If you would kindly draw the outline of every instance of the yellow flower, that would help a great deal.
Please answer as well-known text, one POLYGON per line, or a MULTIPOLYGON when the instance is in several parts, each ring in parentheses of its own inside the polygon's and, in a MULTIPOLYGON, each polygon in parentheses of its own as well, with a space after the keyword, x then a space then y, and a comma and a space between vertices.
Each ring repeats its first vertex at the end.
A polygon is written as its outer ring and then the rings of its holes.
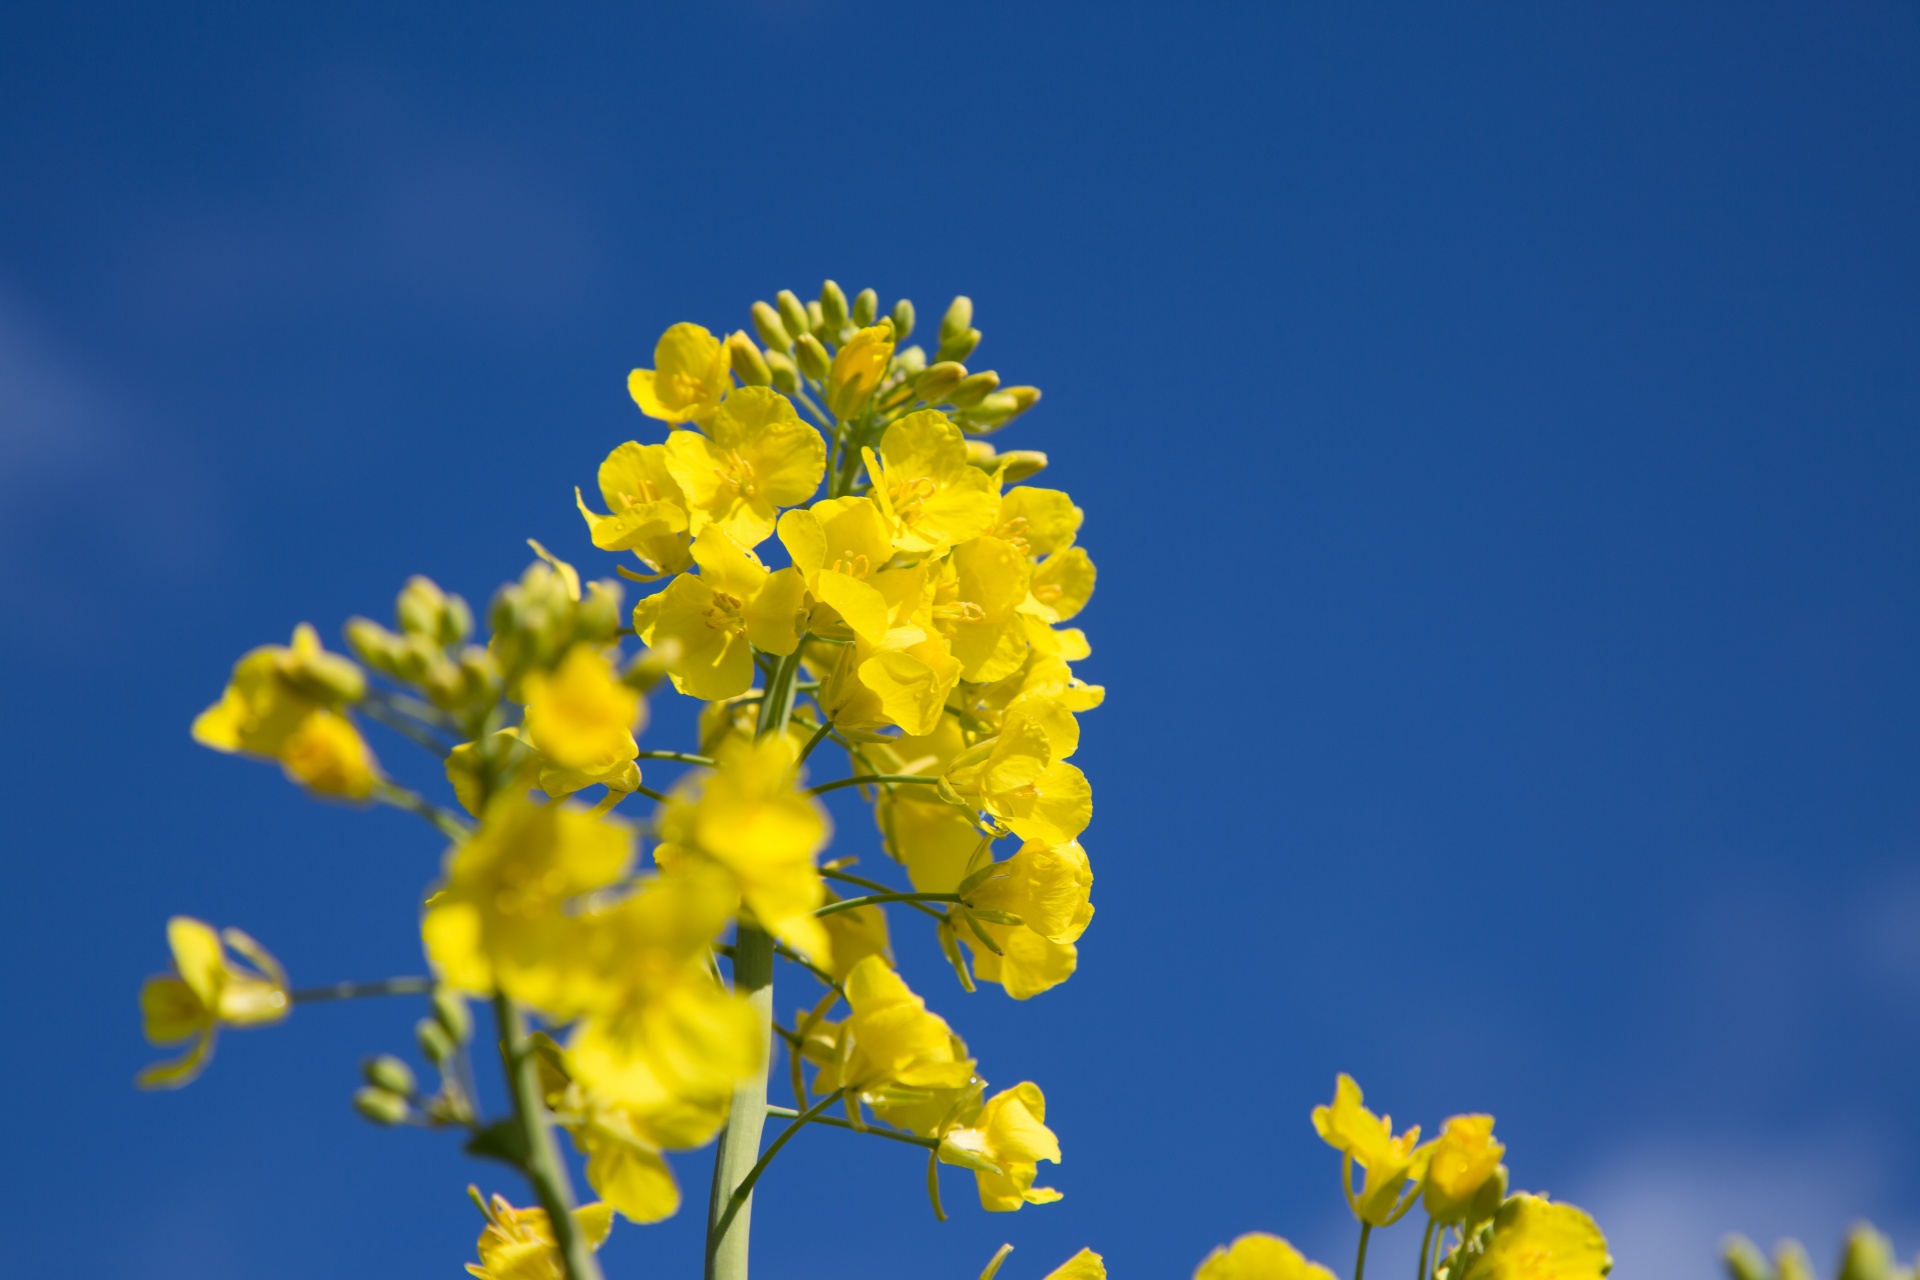
MULTIPOLYGON (((778 535, 811 594, 858 635, 877 643, 893 625, 893 614, 900 600, 891 600, 880 590, 881 572, 893 554, 885 515, 872 499, 860 496, 822 500, 809 508, 786 511, 778 521, 778 535)), ((824 618, 812 629, 824 631, 831 624, 824 618)))
POLYGON ((609 514, 603 516, 590 510, 576 487, 576 504, 587 523, 594 546, 607 551, 631 550, 654 574, 679 572, 687 567, 689 518, 684 495, 668 468, 666 445, 626 442, 614 449, 599 467, 598 484, 609 514))
MULTIPOLYGON (((476 1243, 481 1262, 466 1265, 467 1272, 481 1280, 565 1280, 566 1273, 546 1210, 536 1207, 518 1209, 497 1194, 484 1207, 489 1222, 476 1243)), ((613 1208, 598 1202, 577 1207, 571 1216, 596 1252, 611 1231, 613 1208)))
POLYGON ((817 699, 835 725, 843 729, 867 729, 896 726, 912 736, 931 732, 939 721, 946 699, 961 676, 961 666, 938 638, 915 626, 890 629, 877 644, 861 638, 841 649, 825 677, 817 699))
POLYGON ((804 503, 813 496, 825 472, 825 444, 819 432, 798 417, 789 401, 773 388, 748 386, 730 391, 706 427, 708 434, 676 431, 665 444, 667 468, 686 496, 690 511, 690 527, 696 538, 708 525, 718 525, 746 547, 756 546, 775 530, 777 509, 804 503))
POLYGON ((1309 1261, 1285 1239, 1261 1232, 1254 1232, 1237 1237, 1230 1247, 1217 1247, 1196 1269, 1193 1280, 1334 1280, 1333 1273, 1320 1264, 1309 1261))
POLYGON ((857 330, 840 348, 833 360, 827 380, 827 407, 836 418, 844 421, 862 411, 888 372, 894 349, 893 327, 890 319, 883 319, 877 325, 857 330))
POLYGON ((730 872, 746 905, 760 926, 812 960, 828 958, 827 933, 813 913, 824 901, 824 885, 814 860, 829 836, 828 819, 820 803, 796 790, 796 749, 790 737, 778 736, 751 742, 733 739, 721 744, 713 771, 690 775, 661 810, 661 841, 654 855, 664 868, 690 853, 706 856, 730 872))
POLYGON ((1024 839, 1062 845, 1076 840, 1092 819, 1092 796, 1084 774, 1073 765, 1057 761, 1046 729, 1032 717, 1011 718, 999 735, 970 749, 947 768, 946 781, 958 796, 986 812, 1024 839))
POLYGON ((1079 1252, 1046 1276, 1043 1280, 1106 1280, 1107 1273, 1102 1255, 1083 1247, 1079 1252))
POLYGON ((634 856, 632 831, 623 823, 591 817, 586 811, 559 803, 534 805, 521 796, 505 792, 489 803, 476 834, 447 854, 444 885, 428 901, 421 926, 429 960, 445 984, 472 996, 490 996, 498 989, 553 1016, 571 1016, 593 1001, 581 972, 581 949, 589 933, 567 909, 574 899, 617 882, 629 872, 634 856))
POLYGON ((731 385, 730 359, 722 342, 702 326, 683 321, 668 328, 655 347, 655 370, 634 369, 629 375, 628 388, 633 399, 645 415, 668 423, 703 422, 712 416, 731 385))
POLYGON ((365 676, 351 660, 325 651, 313 627, 303 623, 295 629, 290 647, 266 645, 248 652, 235 666, 221 700, 194 719, 193 739, 217 750, 278 760, 291 778, 320 794, 359 800, 370 795, 377 781, 377 765, 357 730, 338 709, 365 696, 365 676))
POLYGON ((665 1138, 638 1113, 581 1100, 571 1107, 581 1118, 567 1127, 579 1150, 586 1156, 585 1180, 607 1204, 634 1223, 646 1224, 666 1220, 679 1210, 681 1199, 676 1179, 661 1152, 663 1148, 686 1148, 705 1144, 725 1121, 725 1099, 718 1105, 705 1108, 700 1121, 701 1136, 690 1142, 665 1138))
POLYGON ((1606 1240, 1591 1217, 1573 1205, 1551 1202, 1543 1196, 1520 1193, 1508 1198, 1495 1216, 1492 1237, 1484 1252, 1471 1256, 1459 1280, 1602 1280, 1613 1267, 1606 1240))
POLYGON ((1045 1100, 1039 1086, 1025 1081, 987 1101, 978 1116, 965 1126, 955 1128, 942 1135, 938 1158, 943 1162, 975 1170, 982 1207, 989 1211, 1014 1211, 1026 1204, 1043 1204, 1060 1200, 1063 1194, 1051 1188, 1033 1186, 1040 1159, 1059 1163, 1061 1154, 1057 1138, 1044 1124, 1045 1100))
POLYGON ((1375 1226, 1388 1225, 1407 1209, 1412 1197, 1402 1202, 1400 1192, 1410 1178, 1417 1181, 1423 1171, 1428 1149, 1418 1148, 1418 1125, 1396 1138, 1392 1131, 1390 1117, 1378 1117, 1364 1107, 1362 1089, 1344 1072, 1337 1077, 1335 1099, 1330 1106, 1315 1107, 1310 1117, 1318 1134, 1349 1161, 1344 1174, 1350 1208, 1360 1221, 1375 1226), (1357 1163, 1366 1171, 1364 1187, 1356 1198, 1351 1188, 1350 1164, 1357 1163))
POLYGON ((1450 1117, 1430 1149, 1423 1198, 1429 1213, 1442 1224, 1461 1222, 1465 1218, 1481 1189, 1498 1174, 1505 1146, 1492 1137, 1494 1119, 1490 1115, 1476 1114, 1450 1117))
POLYGON ((1031 578, 1030 595, 1022 608, 1037 620, 1049 624, 1063 622, 1075 617, 1085 606, 1093 593, 1097 576, 1095 567, 1084 548, 1073 546, 1050 555, 1034 569, 1031 578))
POLYGON ((982 946, 967 927, 957 927, 956 934, 974 949, 974 972, 980 979, 1000 983, 1013 999, 1026 999, 1065 981, 1077 968, 1077 942, 1091 920, 1094 909, 1088 900, 1093 878, 1085 851, 1075 842, 1056 846, 1030 841, 968 895, 968 905, 1020 916, 1022 924, 1011 925, 982 921, 981 926, 1002 950, 999 956, 982 946))
POLYGON ((607 657, 591 645, 576 644, 552 673, 531 672, 522 683, 527 700, 525 726, 527 737, 546 762, 539 779, 542 789, 557 797, 596 783, 603 783, 614 790, 632 792, 641 782, 635 759, 639 750, 632 731, 643 709, 639 693, 619 679, 607 657))
POLYGON ((822 1029, 833 1045, 831 1060, 823 1063, 814 1085, 821 1094, 842 1088, 889 1123, 929 1136, 977 1087, 975 1063, 945 1020, 932 1013, 880 956, 870 955, 852 967, 844 982, 850 1013, 844 1021, 822 1029))
POLYGON ((1045 557, 1073 544, 1085 516, 1064 491, 1028 486, 1016 486, 1003 494, 996 535, 1017 542, 1025 553, 1037 557, 1045 557))
POLYGON ((922 410, 892 423, 882 436, 878 452, 868 448, 864 454, 874 497, 888 517, 893 546, 902 552, 939 554, 990 529, 997 520, 1001 500, 991 476, 968 462, 965 440, 959 428, 937 410, 922 410))
POLYGON ((697 536, 690 551, 701 572, 680 575, 663 591, 640 600, 632 613, 635 632, 649 646, 673 648, 668 671, 677 691, 712 702, 736 696, 751 688, 754 674, 752 648, 784 656, 798 647, 805 586, 797 570, 790 568, 770 573, 756 555, 718 527, 711 527, 697 536))
POLYGON ((145 1068, 136 1079, 140 1088, 178 1088, 197 1076, 210 1058, 220 1025, 251 1026, 281 1021, 291 1010, 287 979, 279 963, 248 935, 232 927, 219 934, 202 921, 179 916, 169 919, 167 933, 174 960, 173 974, 147 978, 140 995, 145 1035, 153 1044, 168 1045, 194 1040, 193 1047, 181 1058, 145 1068), (221 938, 251 964, 242 968, 227 957, 221 938))
POLYGON ((1012 542, 983 535, 954 547, 937 582, 932 613, 934 621, 963 665, 962 678, 970 682, 993 682, 1018 672, 1027 659, 1029 647, 1025 623, 1017 612, 1030 595, 1031 564, 1012 542))

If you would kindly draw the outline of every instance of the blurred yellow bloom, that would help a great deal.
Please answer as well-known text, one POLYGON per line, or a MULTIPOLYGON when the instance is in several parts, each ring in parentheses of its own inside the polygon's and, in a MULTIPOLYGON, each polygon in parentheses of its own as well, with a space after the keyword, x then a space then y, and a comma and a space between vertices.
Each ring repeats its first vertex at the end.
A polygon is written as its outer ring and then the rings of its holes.
POLYGON ((446 855, 444 884, 428 901, 421 926, 428 958, 444 984, 472 996, 491 996, 498 989, 557 1018, 571 1016, 593 1001, 582 976, 581 948, 588 934, 568 909, 575 899, 623 879, 632 866, 634 851, 631 828, 615 820, 594 818, 583 810, 558 802, 538 806, 515 794, 505 792, 490 802, 474 835, 446 855))
POLYGON ((1196 1269, 1193 1280, 1334 1280, 1333 1273, 1322 1265, 1309 1261, 1285 1239, 1255 1231, 1236 1238, 1230 1247, 1217 1247, 1196 1269))
POLYGON ((789 737, 771 737, 754 742, 732 739, 722 744, 711 772, 690 775, 661 810, 661 843, 654 855, 665 868, 686 854, 704 855, 730 872, 746 905, 761 927, 817 963, 828 958, 827 933, 813 913, 824 901, 824 886, 814 859, 829 837, 829 824, 823 806, 797 790, 796 749, 789 737))
POLYGON ((806 502, 813 496, 825 472, 825 444, 818 431, 798 417, 789 401, 773 388, 748 386, 731 391, 706 425, 707 434, 675 432, 666 443, 666 466, 687 498, 691 530, 697 537, 708 525, 717 525, 746 547, 756 546, 775 530, 777 509, 806 502))
POLYGON ((702 326, 684 322, 671 326, 658 341, 655 352, 655 370, 635 369, 629 374, 628 389, 635 402, 645 415, 668 423, 703 422, 712 416, 731 385, 730 358, 722 342, 702 326))
POLYGON ((247 934, 231 927, 219 935, 206 923, 178 915, 168 921, 167 931, 174 962, 173 974, 147 978, 140 995, 145 1035, 153 1044, 168 1045, 194 1040, 192 1048, 181 1058, 145 1068, 136 1079, 140 1088, 169 1088, 182 1086, 197 1076, 211 1056, 219 1025, 252 1026, 281 1021, 291 1009, 286 974, 277 961, 247 934), (222 939, 251 964, 250 968, 234 964, 223 947, 222 939))
POLYGON ((672 649, 669 674, 677 691, 712 702, 736 696, 751 688, 754 672, 752 649, 787 655, 798 646, 804 586, 797 570, 790 568, 770 573, 756 555, 720 528, 709 527, 696 538, 690 551, 701 572, 680 575, 663 591, 640 600, 632 613, 635 632, 647 645, 672 649))
POLYGON ((1365 1185, 1357 1197, 1352 1193, 1350 1173, 1346 1175, 1350 1208, 1359 1220, 1377 1227, 1391 1223, 1405 1207, 1398 1196, 1410 1177, 1417 1181, 1423 1169, 1428 1150, 1418 1148, 1419 1126, 1396 1138, 1392 1131, 1390 1118, 1377 1116, 1364 1107, 1362 1090, 1350 1076, 1342 1072, 1337 1079, 1333 1104, 1314 1108, 1310 1119, 1321 1138, 1366 1171, 1365 1185))
POLYGON ((1551 1202, 1545 1197, 1521 1193, 1508 1197, 1494 1218, 1492 1238, 1483 1253, 1472 1255, 1458 1280, 1602 1280, 1613 1266, 1604 1236, 1591 1217, 1573 1205, 1551 1202))
POLYGON ((893 326, 889 319, 882 319, 879 324, 857 330, 835 354, 827 380, 827 408, 837 418, 843 420, 858 414, 864 409, 888 371, 894 348, 893 326))
POLYGON ((1004 912, 1020 917, 1023 924, 1011 925, 983 921, 981 926, 1002 950, 1000 956, 981 946, 968 928, 957 928, 957 935, 974 949, 974 972, 980 979, 1000 983, 1013 999, 1026 999, 1066 980, 1077 968, 1077 943, 1095 912, 1089 900, 1093 876, 1084 850, 1076 843, 1057 845, 1029 842, 968 895, 969 905, 1004 912))
POLYGON ((868 448, 864 454, 874 497, 888 518, 893 547, 904 552, 938 554, 993 527, 1001 506, 996 484, 986 472, 969 464, 964 436, 958 427, 937 410, 922 410, 892 423, 882 436, 878 452, 868 448))
POLYGON ((374 759, 355 727, 338 709, 365 696, 365 680, 360 668, 348 659, 325 651, 313 627, 304 623, 295 628, 290 647, 267 645, 248 652, 235 666, 221 700, 194 719, 192 738, 217 750, 278 760, 291 778, 319 794, 359 800, 371 794, 378 777, 374 759))
POLYGON ((870 955, 852 967, 844 982, 850 1011, 846 1019, 823 1030, 832 1043, 831 1059, 823 1063, 814 1087, 822 1094, 843 1087, 883 1119, 927 1136, 976 1085, 975 1064, 943 1018, 926 1010, 925 1003, 878 955, 870 955))
MULTIPOLYGON (((480 1280, 565 1280, 566 1273, 546 1210, 536 1207, 518 1209, 497 1194, 485 1206, 488 1224, 478 1239, 479 1264, 466 1264, 466 1271, 480 1280)), ((592 1203, 575 1208, 572 1217, 596 1252, 610 1233, 613 1208, 603 1203, 592 1203)))
POLYGON ((589 528, 591 540, 598 549, 609 551, 631 550, 654 574, 681 572, 690 564, 687 550, 689 521, 685 496, 667 466, 667 445, 625 442, 612 451, 599 467, 598 484, 609 514, 601 515, 590 510, 576 487, 576 503, 589 528))
POLYGON ((982 1206, 989 1211, 1013 1211, 1027 1204, 1043 1204, 1061 1200, 1062 1194, 1055 1189, 1033 1186, 1039 1160, 1060 1163, 1061 1153, 1057 1138, 1044 1124, 1045 1100, 1039 1086, 1026 1081, 991 1098, 970 1123, 942 1134, 938 1157, 944 1162, 975 1170, 982 1206))
POLYGON ((1428 1212, 1443 1225, 1463 1221, 1480 1190, 1497 1175, 1505 1147, 1492 1136, 1494 1121, 1491 1115, 1473 1114, 1449 1117, 1430 1149, 1423 1195, 1428 1212))
POLYGON ((550 795, 561 796, 597 782, 619 791, 632 792, 641 782, 635 759, 639 748, 632 732, 643 708, 639 693, 619 679, 609 659, 592 645, 576 644, 551 673, 533 671, 522 682, 527 701, 524 726, 528 739, 551 767, 541 772, 540 784, 550 795))
POLYGON ((1009 721, 999 735, 970 749, 949 766, 945 778, 956 794, 986 812, 1024 839, 1062 845, 1076 840, 1092 820, 1092 793, 1084 775, 1076 766, 1055 760, 1046 728, 1029 717, 1009 721))
POLYGON ((1106 1280, 1107 1272, 1102 1255, 1084 1247, 1064 1263, 1046 1276, 1043 1280, 1106 1280))

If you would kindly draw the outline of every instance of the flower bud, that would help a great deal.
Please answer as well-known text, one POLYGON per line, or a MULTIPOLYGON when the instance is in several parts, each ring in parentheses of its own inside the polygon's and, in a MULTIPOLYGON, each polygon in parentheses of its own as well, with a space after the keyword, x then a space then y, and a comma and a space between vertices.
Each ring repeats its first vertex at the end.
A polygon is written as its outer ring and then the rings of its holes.
POLYGON ((877 309, 878 298, 875 290, 869 288, 861 291, 852 302, 851 320, 857 327, 867 327, 873 324, 878 314, 877 309))
POLYGON ((998 465, 998 456, 994 447, 986 441, 968 438, 964 443, 969 464, 992 472, 998 465))
POLYGON ((920 398, 928 403, 940 403, 968 375, 964 366, 956 362, 944 361, 930 366, 918 377, 916 391, 920 398))
POLYGON ((826 378, 831 366, 831 361, 820 341, 810 332, 800 334, 795 343, 795 358, 800 371, 808 377, 817 381, 826 378))
POLYGON ((776 296, 779 317, 787 334, 796 341, 803 334, 811 331, 812 327, 807 308, 791 290, 782 290, 776 296))
POLYGON ((348 646, 363 663, 377 671, 394 676, 406 645, 402 638, 372 620, 362 617, 353 617, 345 624, 344 633, 348 646))
POLYGON ((781 318, 781 313, 765 302, 757 301, 752 305, 751 313, 755 328, 765 346, 783 352, 791 347, 792 339, 781 318))
POLYGON ((1816 1280, 1814 1269, 1804 1247, 1797 1241, 1789 1239, 1780 1242, 1775 1246, 1774 1265, 1778 1280, 1816 1280))
POLYGON ((444 594, 434 581, 416 574, 407 581, 396 602, 396 616, 403 633, 436 636, 439 629, 439 616, 444 604, 444 594))
POLYGON ((618 582, 613 580, 602 580, 588 583, 585 595, 577 607, 575 621, 575 632, 578 639, 593 643, 609 641, 622 626, 623 590, 618 582))
POLYGON ((924 349, 917 344, 903 348, 896 348, 893 364, 893 370, 910 378, 915 377, 926 369, 928 364, 924 349))
POLYGON ((891 313, 897 342, 905 342, 912 332, 915 322, 915 309, 911 301, 903 298, 897 301, 891 313))
POLYGON ((681 651, 681 643, 670 637, 661 637, 659 643, 643 651, 632 663, 622 677, 626 684, 642 693, 648 693, 667 677, 672 667, 678 662, 681 651))
POLYGON ((455 1051, 455 1044, 445 1028, 434 1018, 426 1018, 418 1021, 415 1027, 416 1040, 423 1055, 431 1062, 438 1066, 448 1061, 455 1051))
POLYGON ((1005 394, 1012 397, 1015 403, 1015 414, 1024 413, 1038 403, 1042 395, 1040 388, 1022 385, 1003 389, 1005 394))
POLYGON ((411 1098, 418 1089, 414 1074, 404 1061, 392 1055, 381 1055, 367 1061, 363 1066, 363 1075, 368 1084, 377 1089, 405 1098, 411 1098))
POLYGON ((1774 1271, 1772 1265, 1758 1247, 1748 1238, 1738 1235, 1731 1235, 1722 1242, 1722 1257, 1731 1280, 1774 1280, 1774 1271))
POLYGON ((967 376, 954 386, 947 396, 947 400, 957 408, 968 409, 978 404, 998 387, 999 379, 997 372, 986 371, 967 376))
POLYGON ((973 306, 970 298, 963 295, 954 298, 944 315, 939 330, 939 339, 943 346, 968 330, 972 327, 973 306))
POLYGON ((800 386, 798 370, 793 360, 782 351, 769 349, 764 355, 771 374, 772 384, 775 388, 788 395, 795 394, 800 386))
POLYGON ((1004 464, 1001 474, 1002 482, 1012 484, 1032 477, 1043 471, 1048 466, 1048 456, 1045 452, 1030 450, 1013 450, 998 455, 1004 464))
POLYGON ((1890 1240, 1866 1222, 1854 1224, 1848 1235, 1837 1280, 1892 1280, 1896 1270, 1890 1240))
POLYGON ((737 331, 729 336, 727 343, 732 369, 743 385, 764 386, 771 384, 772 376, 766 361, 750 337, 743 331, 737 331))
POLYGON ((373 1123, 389 1127, 403 1123, 407 1119, 410 1109, 407 1099, 381 1088, 370 1086, 357 1090, 353 1096, 353 1106, 363 1117, 373 1123))
POLYGON ((943 339, 935 355, 938 360, 964 361, 971 356, 981 340, 981 332, 977 329, 967 329, 949 339, 943 339))
POLYGON ((831 330, 836 331, 849 320, 848 303, 844 292, 836 282, 830 279, 823 283, 818 302, 825 325, 831 330))
POLYGON ((831 339, 832 335, 829 330, 823 309, 818 301, 807 301, 806 307, 809 324, 809 331, 820 337, 831 339))
POLYGON ((450 988, 440 987, 433 992, 432 1002, 435 1019, 455 1044, 462 1044, 468 1041, 472 1034, 472 1017, 465 998, 450 988))

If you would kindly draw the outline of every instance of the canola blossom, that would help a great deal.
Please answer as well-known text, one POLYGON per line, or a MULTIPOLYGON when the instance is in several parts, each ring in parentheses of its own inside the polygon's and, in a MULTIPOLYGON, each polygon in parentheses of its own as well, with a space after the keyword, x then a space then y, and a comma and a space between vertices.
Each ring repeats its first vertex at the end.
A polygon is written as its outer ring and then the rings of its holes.
MULTIPOLYGON (((166 927, 174 964, 139 996, 148 1039, 184 1051, 141 1072, 142 1088, 180 1087, 205 1071, 220 1030, 279 1023, 299 1004, 367 996, 424 997, 414 1065, 395 1053, 369 1059, 352 1103, 372 1123, 455 1133, 468 1152, 517 1169, 535 1204, 468 1189, 483 1219, 469 1273, 484 1280, 599 1280, 599 1249, 617 1223, 655 1224, 684 1211, 674 1155, 717 1143, 706 1233, 707 1280, 746 1280, 753 1197, 779 1185, 776 1156, 794 1140, 829 1129, 870 1138, 873 1174, 923 1183, 932 1215, 944 1222, 943 1182, 964 1177, 984 1213, 1051 1205, 1068 1146, 1048 1123, 1048 1094, 1003 1053, 977 1058, 962 1036, 966 999, 985 985, 1024 1003, 1074 979, 1093 931, 1093 784, 1073 758, 1105 690, 1075 672, 1094 650, 1081 626, 1098 578, 1069 492, 1033 483, 1050 458, 988 441, 1036 406, 1040 392, 966 365, 982 342, 968 298, 954 299, 929 345, 914 344, 915 308, 827 283, 813 302, 787 291, 749 308, 750 330, 673 324, 629 377, 634 439, 614 441, 573 500, 584 526, 565 557, 529 539, 535 559, 495 593, 483 617, 423 576, 404 584, 392 627, 360 617, 345 623, 346 652, 328 652, 312 625, 245 654, 191 735, 215 750, 271 761, 316 797, 399 809, 427 822, 417 906, 425 976, 295 989, 277 960, 247 934, 176 916, 166 927), (832 796, 870 807, 880 856, 867 864, 835 850, 832 796), (656 743, 649 701, 673 693, 701 703, 693 741, 656 743), (425 768, 389 772, 364 739, 371 726, 426 754, 425 768), (951 972, 904 973, 895 941, 921 929, 951 972), (502 1096, 484 1096, 473 1055, 498 1051, 502 1096)), ((1369 1235, 1425 1208, 1418 1280, 1602 1280, 1612 1261, 1591 1217, 1543 1195, 1512 1193, 1491 1115, 1454 1115, 1429 1142, 1368 1109, 1358 1083, 1343 1074, 1310 1125, 1341 1156, 1340 1184, 1360 1232, 1353 1280, 1363 1280, 1369 1235)), ((1195 1280, 1333 1280, 1284 1238, 1252 1231, 1204 1258, 1195 1280)), ((1044 1280, 1106 1280, 1103 1256, 1083 1248, 1044 1280)), ((1805 1280, 1746 1250, 1734 1280, 1805 1280)), ((1851 1280, 1913 1280, 1882 1267, 1851 1280)), ((995 1280, 1011 1244, 980 1275, 995 1280)))

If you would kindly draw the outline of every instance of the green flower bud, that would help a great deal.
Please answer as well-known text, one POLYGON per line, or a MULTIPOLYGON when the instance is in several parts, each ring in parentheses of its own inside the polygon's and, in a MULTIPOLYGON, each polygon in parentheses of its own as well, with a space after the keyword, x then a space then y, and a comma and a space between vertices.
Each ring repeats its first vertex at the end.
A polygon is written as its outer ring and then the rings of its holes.
POLYGON ((984 396, 978 404, 971 406, 959 415, 959 422, 964 430, 986 433, 998 430, 1014 415, 1016 404, 1010 395, 996 391, 984 396))
POLYGON ((941 402, 968 375, 965 367, 959 363, 943 361, 929 366, 918 378, 915 390, 921 399, 931 404, 941 402))
POLYGON ((394 675, 405 648, 403 639, 372 620, 362 617, 355 617, 348 620, 343 630, 348 646, 364 664, 384 674, 394 675))
POLYGON ((1815 1280, 1815 1274, 1810 1260, 1804 1248, 1798 1241, 1788 1239, 1780 1242, 1775 1246, 1774 1265, 1778 1280, 1815 1280))
POLYGON ((969 297, 962 295, 954 298, 943 317, 939 330, 939 338, 943 347, 955 338, 972 328, 973 305, 969 297))
POLYGON ((465 998, 449 988, 439 987, 434 992, 432 998, 434 1017, 455 1044, 464 1044, 471 1038, 473 1026, 471 1014, 465 998))
POLYGON ((818 301, 809 301, 806 305, 809 331, 818 336, 830 336, 823 309, 818 301))
POLYGON ((829 279, 823 283, 818 303, 823 318, 827 327, 836 331, 849 321, 848 303, 842 288, 834 281, 829 279))
POLYGON ((751 313, 754 326, 765 346, 783 352, 791 348, 792 338, 775 308, 761 300, 752 304, 751 313))
POLYGON ((782 290, 775 296, 780 318, 787 334, 796 341, 803 334, 813 330, 807 308, 791 290, 782 290))
POLYGON ((892 370, 912 378, 925 370, 928 364, 924 349, 917 344, 901 348, 896 348, 892 364, 892 370))
POLYGON ((1731 1235, 1722 1242, 1722 1257, 1731 1280, 1775 1280, 1773 1267, 1761 1250, 1748 1238, 1738 1235, 1731 1235))
POLYGON ((455 1051, 454 1041, 445 1028, 434 1018, 426 1018, 418 1021, 415 1027, 416 1040, 421 1051, 428 1060, 438 1066, 448 1061, 455 1051))
POLYGON ((445 595, 433 580, 416 574, 408 580, 398 597, 396 605, 396 615, 402 632, 436 637, 440 629, 440 615, 445 605, 445 595))
POLYGON ((817 381, 825 379, 831 367, 831 361, 823 345, 811 332, 800 334, 795 343, 795 358, 800 371, 808 377, 817 381))
POLYGON ((971 356, 981 340, 981 332, 977 329, 967 329, 949 338, 944 338, 935 356, 939 360, 964 361, 971 356))
POLYGON ((1862 1222, 1854 1225, 1848 1234, 1838 1280, 1890 1280, 1895 1270, 1895 1263, 1890 1239, 1866 1223, 1862 1222))
POLYGON ((968 409, 978 404, 998 387, 999 377, 995 371, 986 371, 967 376, 954 386, 947 396, 948 401, 958 409, 968 409))
POLYGON ((903 298, 897 301, 891 313, 897 343, 904 342, 912 333, 915 322, 915 309, 911 301, 903 298))
POLYGON ((869 288, 861 291, 854 300, 851 313, 852 322, 859 327, 870 327, 877 317, 878 296, 875 290, 869 288))
POLYGON ((363 1066, 363 1075, 369 1085, 402 1098, 411 1098, 417 1090, 417 1082, 411 1069, 403 1060, 391 1055, 382 1055, 367 1061, 363 1066))
POLYGON ((772 375, 767 363, 754 343, 744 331, 735 331, 727 341, 732 370, 744 385, 755 386, 771 385, 772 375))
POLYGON ((798 369, 793 361, 785 352, 769 349, 764 355, 770 370, 773 387, 788 395, 794 395, 800 386, 798 369))
POLYGON ((389 1127, 403 1123, 407 1119, 410 1108, 407 1099, 381 1088, 370 1086, 357 1090, 353 1096, 353 1106, 364 1118, 376 1124, 389 1127))
POLYGON ((594 643, 610 640, 621 627, 623 611, 623 589, 616 580, 600 580, 586 584, 586 591, 576 610, 575 631, 577 638, 594 643))

